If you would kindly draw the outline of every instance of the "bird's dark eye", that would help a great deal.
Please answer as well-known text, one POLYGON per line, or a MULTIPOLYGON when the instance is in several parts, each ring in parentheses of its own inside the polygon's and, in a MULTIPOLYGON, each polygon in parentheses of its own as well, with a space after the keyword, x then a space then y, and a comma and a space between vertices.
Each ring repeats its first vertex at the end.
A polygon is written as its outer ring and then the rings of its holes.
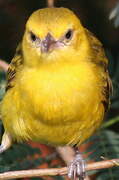
POLYGON ((30 33, 30 38, 33 42, 36 41, 37 37, 31 32, 30 33))
POLYGON ((69 40, 72 38, 73 32, 72 30, 68 30, 66 34, 65 33, 65 37, 68 41, 69 40))

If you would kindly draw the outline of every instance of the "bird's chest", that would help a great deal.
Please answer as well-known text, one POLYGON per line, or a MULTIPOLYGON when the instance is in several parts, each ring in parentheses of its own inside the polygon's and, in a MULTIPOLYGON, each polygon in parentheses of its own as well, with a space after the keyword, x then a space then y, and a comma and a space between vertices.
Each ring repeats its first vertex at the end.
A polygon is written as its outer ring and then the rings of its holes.
POLYGON ((95 84, 96 82, 93 73, 90 69, 86 70, 80 69, 81 68, 76 66, 74 67, 65 67, 64 69, 53 71, 40 70, 40 71, 33 70, 29 70, 24 73, 21 79, 19 91, 22 99, 23 105, 27 110, 25 111, 32 112, 35 116, 35 117, 40 119, 42 121, 47 123, 52 121, 52 124, 59 123, 60 125, 61 119, 66 123, 73 119, 79 119, 81 113, 79 113, 81 109, 85 107, 85 106, 89 106, 92 102, 92 95, 94 95, 94 88, 96 92, 95 84))

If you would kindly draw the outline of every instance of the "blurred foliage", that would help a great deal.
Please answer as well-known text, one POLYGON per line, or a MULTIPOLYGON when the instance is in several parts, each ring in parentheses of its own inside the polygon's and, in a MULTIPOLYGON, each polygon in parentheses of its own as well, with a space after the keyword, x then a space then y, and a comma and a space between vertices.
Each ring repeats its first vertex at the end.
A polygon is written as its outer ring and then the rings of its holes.
MULTIPOLYGON (((103 129, 97 133, 98 134, 93 136, 86 142, 89 143, 89 147, 87 149, 85 153, 89 153, 87 160, 100 161, 106 159, 104 160, 113 159, 119 158, 119 134, 114 132, 110 130, 103 129)), ((101 170, 97 170, 89 172, 89 176, 91 174, 96 174, 96 180, 103 180, 101 179, 108 180, 118 180, 118 175, 119 167, 115 167, 113 168, 105 169, 101 170)), ((118 116, 118 120, 119 122, 119 118, 118 116)))
MULTIPOLYGON (((111 105, 110 110, 107 115, 100 131, 95 135, 88 140, 89 145, 85 153, 89 154, 88 160, 101 160, 101 156, 108 159, 115 158, 119 158, 119 94, 119 29, 114 27, 114 23, 117 28, 119 25, 119 7, 118 3, 115 5, 116 0, 102 0, 98 1, 92 0, 74 0, 76 1, 68 0, 56 0, 56 6, 62 6, 67 7, 73 10, 80 18, 83 24, 90 30, 102 41, 105 48, 106 54, 109 60, 109 72, 111 76, 113 84, 113 95, 111 98, 111 105), (116 12, 113 17, 114 19, 110 21, 109 18, 110 13, 115 6, 116 12)), ((21 39, 24 31, 24 26, 27 19, 30 14, 35 10, 46 6, 46 0, 27 1, 29 0, 0 0, 0 57, 9 62, 13 56, 15 50, 18 43, 21 39)), ((17 170, 33 168, 37 167, 41 164, 45 162, 47 163, 49 167, 53 167, 51 160, 57 157, 51 155, 50 158, 46 157, 42 157, 42 153, 40 149, 34 148, 27 144, 14 144, 9 150, 5 152, 0 155, 0 172, 3 172, 11 170, 17 170), (41 155, 37 157, 36 154, 40 154, 41 155)), ((96 180, 108 180, 118 180, 118 167, 117 168, 95 171, 90 173, 96 174, 96 180)), ((0 69, 0 101, 5 93, 5 86, 6 82, 5 73, 0 69)), ((1 121, 0 123, 0 131, 1 137, 4 131, 1 121)), ((60 180, 65 179, 62 177, 56 176, 55 179, 60 180)), ((38 179, 42 180, 44 178, 30 178, 33 179, 38 179)))
POLYGON ((114 24, 115 28, 119 27, 119 2, 118 2, 115 7, 113 10, 112 8, 112 10, 109 17, 111 17, 109 18, 114 20, 114 24))
POLYGON ((0 160, 0 173, 3 172, 13 170, 18 170, 29 169, 33 167, 37 167, 38 165, 44 161, 44 159, 42 158, 37 158, 37 160, 35 160, 35 161, 28 157, 33 157, 34 154, 39 153, 40 155, 40 150, 38 149, 33 148, 30 146, 26 144, 16 144, 14 145, 9 149, 1 155, 0 160))

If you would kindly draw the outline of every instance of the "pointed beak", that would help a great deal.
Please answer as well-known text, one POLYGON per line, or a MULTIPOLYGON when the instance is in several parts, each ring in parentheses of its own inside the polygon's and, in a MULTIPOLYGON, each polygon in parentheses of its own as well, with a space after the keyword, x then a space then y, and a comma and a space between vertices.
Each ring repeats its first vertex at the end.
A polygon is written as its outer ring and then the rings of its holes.
POLYGON ((46 53, 53 49, 53 45, 55 45, 56 41, 50 33, 49 32, 43 41, 42 40, 41 48, 41 52, 45 53, 44 52, 46 53))

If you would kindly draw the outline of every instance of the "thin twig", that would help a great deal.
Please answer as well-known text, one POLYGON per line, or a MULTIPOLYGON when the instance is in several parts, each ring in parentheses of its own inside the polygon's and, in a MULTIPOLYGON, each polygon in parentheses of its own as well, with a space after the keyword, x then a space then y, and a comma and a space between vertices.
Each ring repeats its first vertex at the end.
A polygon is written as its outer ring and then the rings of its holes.
POLYGON ((50 8, 54 7, 54 0, 47 0, 47 6, 50 8))
POLYGON ((8 66, 9 66, 6 62, 0 59, 0 68, 1 68, 6 72, 8 70, 8 66))
MULTIPOLYGON (((67 173, 67 167, 62 167, 64 168, 59 168, 43 169, 39 169, 27 170, 15 171, 11 171, 3 173, 0 173, 0 179, 5 180, 21 178, 25 178, 44 176, 51 176, 62 175, 66 175, 67 173)), ((119 159, 114 159, 110 160, 106 160, 98 162, 88 163, 86 167, 86 171, 88 171, 100 169, 110 168, 115 166, 119 166, 119 159)))

